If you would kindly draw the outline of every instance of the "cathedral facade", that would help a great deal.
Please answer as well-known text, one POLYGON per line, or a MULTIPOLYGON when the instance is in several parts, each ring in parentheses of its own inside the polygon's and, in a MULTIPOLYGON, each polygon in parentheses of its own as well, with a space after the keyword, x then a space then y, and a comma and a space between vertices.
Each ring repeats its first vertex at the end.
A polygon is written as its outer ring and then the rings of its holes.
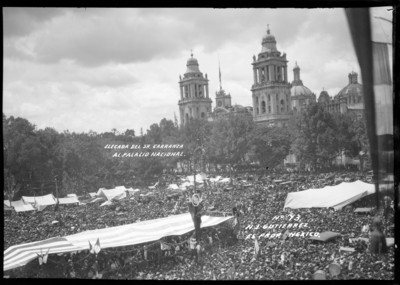
POLYGON ((256 123, 281 126, 294 115, 304 111, 309 104, 316 103, 320 104, 331 113, 345 113, 350 112, 356 114, 360 119, 364 108, 362 90, 362 85, 358 83, 358 75, 354 71, 348 75, 349 83, 337 94, 332 99, 326 91, 321 92, 317 102, 316 95, 309 88, 304 85, 300 77, 300 68, 296 63, 293 69, 293 80, 290 84, 288 77, 288 70, 286 54, 278 51, 275 38, 267 28, 267 33, 262 40, 262 48, 257 57, 253 55, 253 83, 251 87, 252 97, 252 106, 232 105, 232 96, 222 88, 221 79, 221 70, 219 70, 220 88, 215 94, 215 108, 212 110, 212 101, 209 95, 209 90, 207 74, 203 75, 199 68, 198 60, 191 55, 186 64, 187 69, 183 76, 179 76, 180 98, 179 103, 180 125, 184 125, 191 119, 203 119, 212 121, 221 116, 233 113, 251 115, 256 123))

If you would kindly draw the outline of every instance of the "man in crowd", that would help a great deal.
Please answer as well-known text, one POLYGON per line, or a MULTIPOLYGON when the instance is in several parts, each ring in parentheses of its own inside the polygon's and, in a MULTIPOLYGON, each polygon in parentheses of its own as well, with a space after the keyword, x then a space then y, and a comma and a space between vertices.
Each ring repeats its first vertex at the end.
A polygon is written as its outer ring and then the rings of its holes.
POLYGON ((188 204, 188 206, 190 214, 191 214, 195 229, 195 236, 198 243, 200 241, 201 216, 203 212, 203 202, 200 195, 201 195, 200 191, 198 190, 191 198, 189 193, 188 204))
POLYGON ((375 217, 373 221, 373 226, 372 224, 373 229, 372 233, 370 235, 370 252, 373 254, 378 254, 378 255, 387 253, 388 249, 387 248, 386 240, 385 236, 382 231, 382 222, 380 218, 379 217, 375 217))

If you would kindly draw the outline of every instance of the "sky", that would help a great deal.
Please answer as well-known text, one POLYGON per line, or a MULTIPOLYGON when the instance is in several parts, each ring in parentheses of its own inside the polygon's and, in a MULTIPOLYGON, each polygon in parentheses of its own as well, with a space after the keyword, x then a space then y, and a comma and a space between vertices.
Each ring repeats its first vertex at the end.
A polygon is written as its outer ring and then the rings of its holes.
MULTIPOLYGON (((174 120, 174 113, 179 118, 178 100, 180 99, 179 76, 184 74, 191 51, 199 63, 200 71, 208 74, 210 95, 215 108, 215 92, 219 90, 218 68, 220 63, 223 89, 232 95, 232 103, 250 107, 252 103, 250 88, 253 83, 252 57, 261 52, 261 42, 266 33, 268 25, 277 42, 277 50, 287 54, 289 82, 293 81, 293 70, 296 61, 299 66, 302 83, 318 96, 325 89, 332 97, 348 84, 348 74, 353 71, 357 72, 361 81, 359 68, 343 8, 317 9, 266 9, 154 8, 3 8, 3 44, 4 50, 3 71, 3 112, 6 116, 24 117, 40 129, 51 127, 58 131, 83 132, 94 131, 100 133, 116 129, 120 132, 133 128, 138 135, 142 127, 144 132, 154 123, 158 123, 164 118, 174 120)), ((384 13, 385 17, 392 21, 391 14, 384 13)))

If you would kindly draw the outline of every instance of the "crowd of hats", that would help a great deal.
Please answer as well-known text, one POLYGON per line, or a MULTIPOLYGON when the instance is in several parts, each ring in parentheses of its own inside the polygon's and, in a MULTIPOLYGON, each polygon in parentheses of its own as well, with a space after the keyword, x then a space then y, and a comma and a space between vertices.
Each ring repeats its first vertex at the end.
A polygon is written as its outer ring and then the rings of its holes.
MULTIPOLYGON (((3 274, 10 277, 94 278, 113 279, 178 279, 201 280, 226 279, 255 280, 261 279, 272 280, 351 279, 382 279, 389 280, 394 278, 394 250, 391 246, 387 254, 378 256, 370 254, 366 241, 354 239, 360 237, 368 238, 368 232, 363 231, 366 225, 372 226, 373 215, 381 216, 385 237, 393 237, 394 212, 355 213, 354 208, 373 206, 375 201, 372 194, 339 211, 328 209, 306 209, 282 211, 287 193, 310 188, 318 188, 339 183, 345 178, 349 181, 361 180, 371 182, 359 172, 345 172, 307 175, 283 173, 273 173, 261 176, 244 174, 237 178, 231 186, 209 184, 202 192, 202 199, 208 215, 222 215, 232 211, 233 206, 238 208, 240 231, 233 231, 232 220, 217 227, 202 230, 201 250, 192 252, 189 247, 189 240, 192 233, 181 236, 168 237, 162 240, 148 244, 119 248, 102 249, 96 254, 92 254, 88 251, 49 256, 46 263, 34 261, 25 266, 8 271, 3 274), (274 216, 283 214, 286 218, 290 214, 300 215, 302 222, 306 222, 316 232, 330 231, 340 233, 340 237, 327 242, 320 242, 301 237, 295 237, 274 239, 262 238, 257 240, 259 247, 258 256, 254 254, 254 239, 245 237, 249 234, 260 235, 266 231, 262 228, 246 230, 248 224, 269 224, 274 216), (350 251, 341 251, 344 247, 354 249, 350 251)), ((4 217, 4 250, 12 245, 47 239, 51 237, 68 235, 84 231, 114 226, 163 217, 174 214, 187 212, 186 197, 182 195, 167 199, 169 195, 166 189, 156 189, 154 199, 127 199, 119 201, 108 207, 99 207, 95 203, 82 206, 63 206, 56 212, 50 209, 39 212, 21 213, 11 213, 4 217)), ((267 229, 271 232, 283 231, 278 229, 267 229)))

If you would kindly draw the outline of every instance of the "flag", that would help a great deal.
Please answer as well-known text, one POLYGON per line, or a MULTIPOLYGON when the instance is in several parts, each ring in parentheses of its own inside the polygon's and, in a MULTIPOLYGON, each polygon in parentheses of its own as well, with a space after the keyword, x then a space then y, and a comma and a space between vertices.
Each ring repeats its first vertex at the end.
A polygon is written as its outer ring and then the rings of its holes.
POLYGON ((255 238, 254 253, 256 258, 258 256, 259 250, 259 244, 257 238, 255 238))
POLYGON ((346 15, 353 41, 353 43, 361 70, 362 77, 367 131, 370 147, 370 151, 375 184, 375 193, 377 207, 379 210, 379 171, 385 175, 389 175, 393 173, 393 95, 391 78, 392 76, 392 24, 390 12, 387 11, 387 7, 376 7, 374 8, 350 8, 346 9, 346 15))
POLYGON ((289 234, 289 230, 286 230, 282 237, 282 240, 285 241, 289 234))
POLYGON ((34 198, 34 205, 32 206, 36 209, 34 210, 40 210, 38 209, 39 207, 39 206, 37 202, 35 195, 34 198))
POLYGON ((221 75, 220 62, 219 63, 219 76, 220 86, 220 90, 222 90, 222 84, 221 75))
POLYGON ((50 250, 49 248, 45 254, 44 255, 41 249, 41 254, 37 254, 38 256, 39 263, 40 265, 45 264, 47 263, 48 255, 50 250))
MULTIPOLYGON (((56 238, 15 245, 10 247, 4 251, 4 256, 3 269, 4 271, 24 265, 37 258, 36 253, 40 253, 40 248, 50 248, 50 254, 63 253, 86 250, 90 248, 89 241, 101 240, 101 249, 143 244, 159 240, 163 237, 174 235, 183 235, 193 231, 193 223, 189 214, 185 213, 178 215, 173 215, 166 217, 113 227, 86 231, 71 235, 56 238)), ((202 227, 211 227, 222 223, 232 218, 231 216, 225 218, 221 217, 202 216, 202 227)))
POLYGON ((237 218, 236 216, 233 222, 233 226, 234 228, 237 224, 237 218))
POLYGON ((162 250, 169 250, 172 248, 170 246, 162 242, 160 242, 161 251, 162 250))
POLYGON ((99 238, 98 238, 94 246, 93 247, 91 243, 90 242, 89 240, 89 249, 90 253, 97 255, 101 250, 99 238))

